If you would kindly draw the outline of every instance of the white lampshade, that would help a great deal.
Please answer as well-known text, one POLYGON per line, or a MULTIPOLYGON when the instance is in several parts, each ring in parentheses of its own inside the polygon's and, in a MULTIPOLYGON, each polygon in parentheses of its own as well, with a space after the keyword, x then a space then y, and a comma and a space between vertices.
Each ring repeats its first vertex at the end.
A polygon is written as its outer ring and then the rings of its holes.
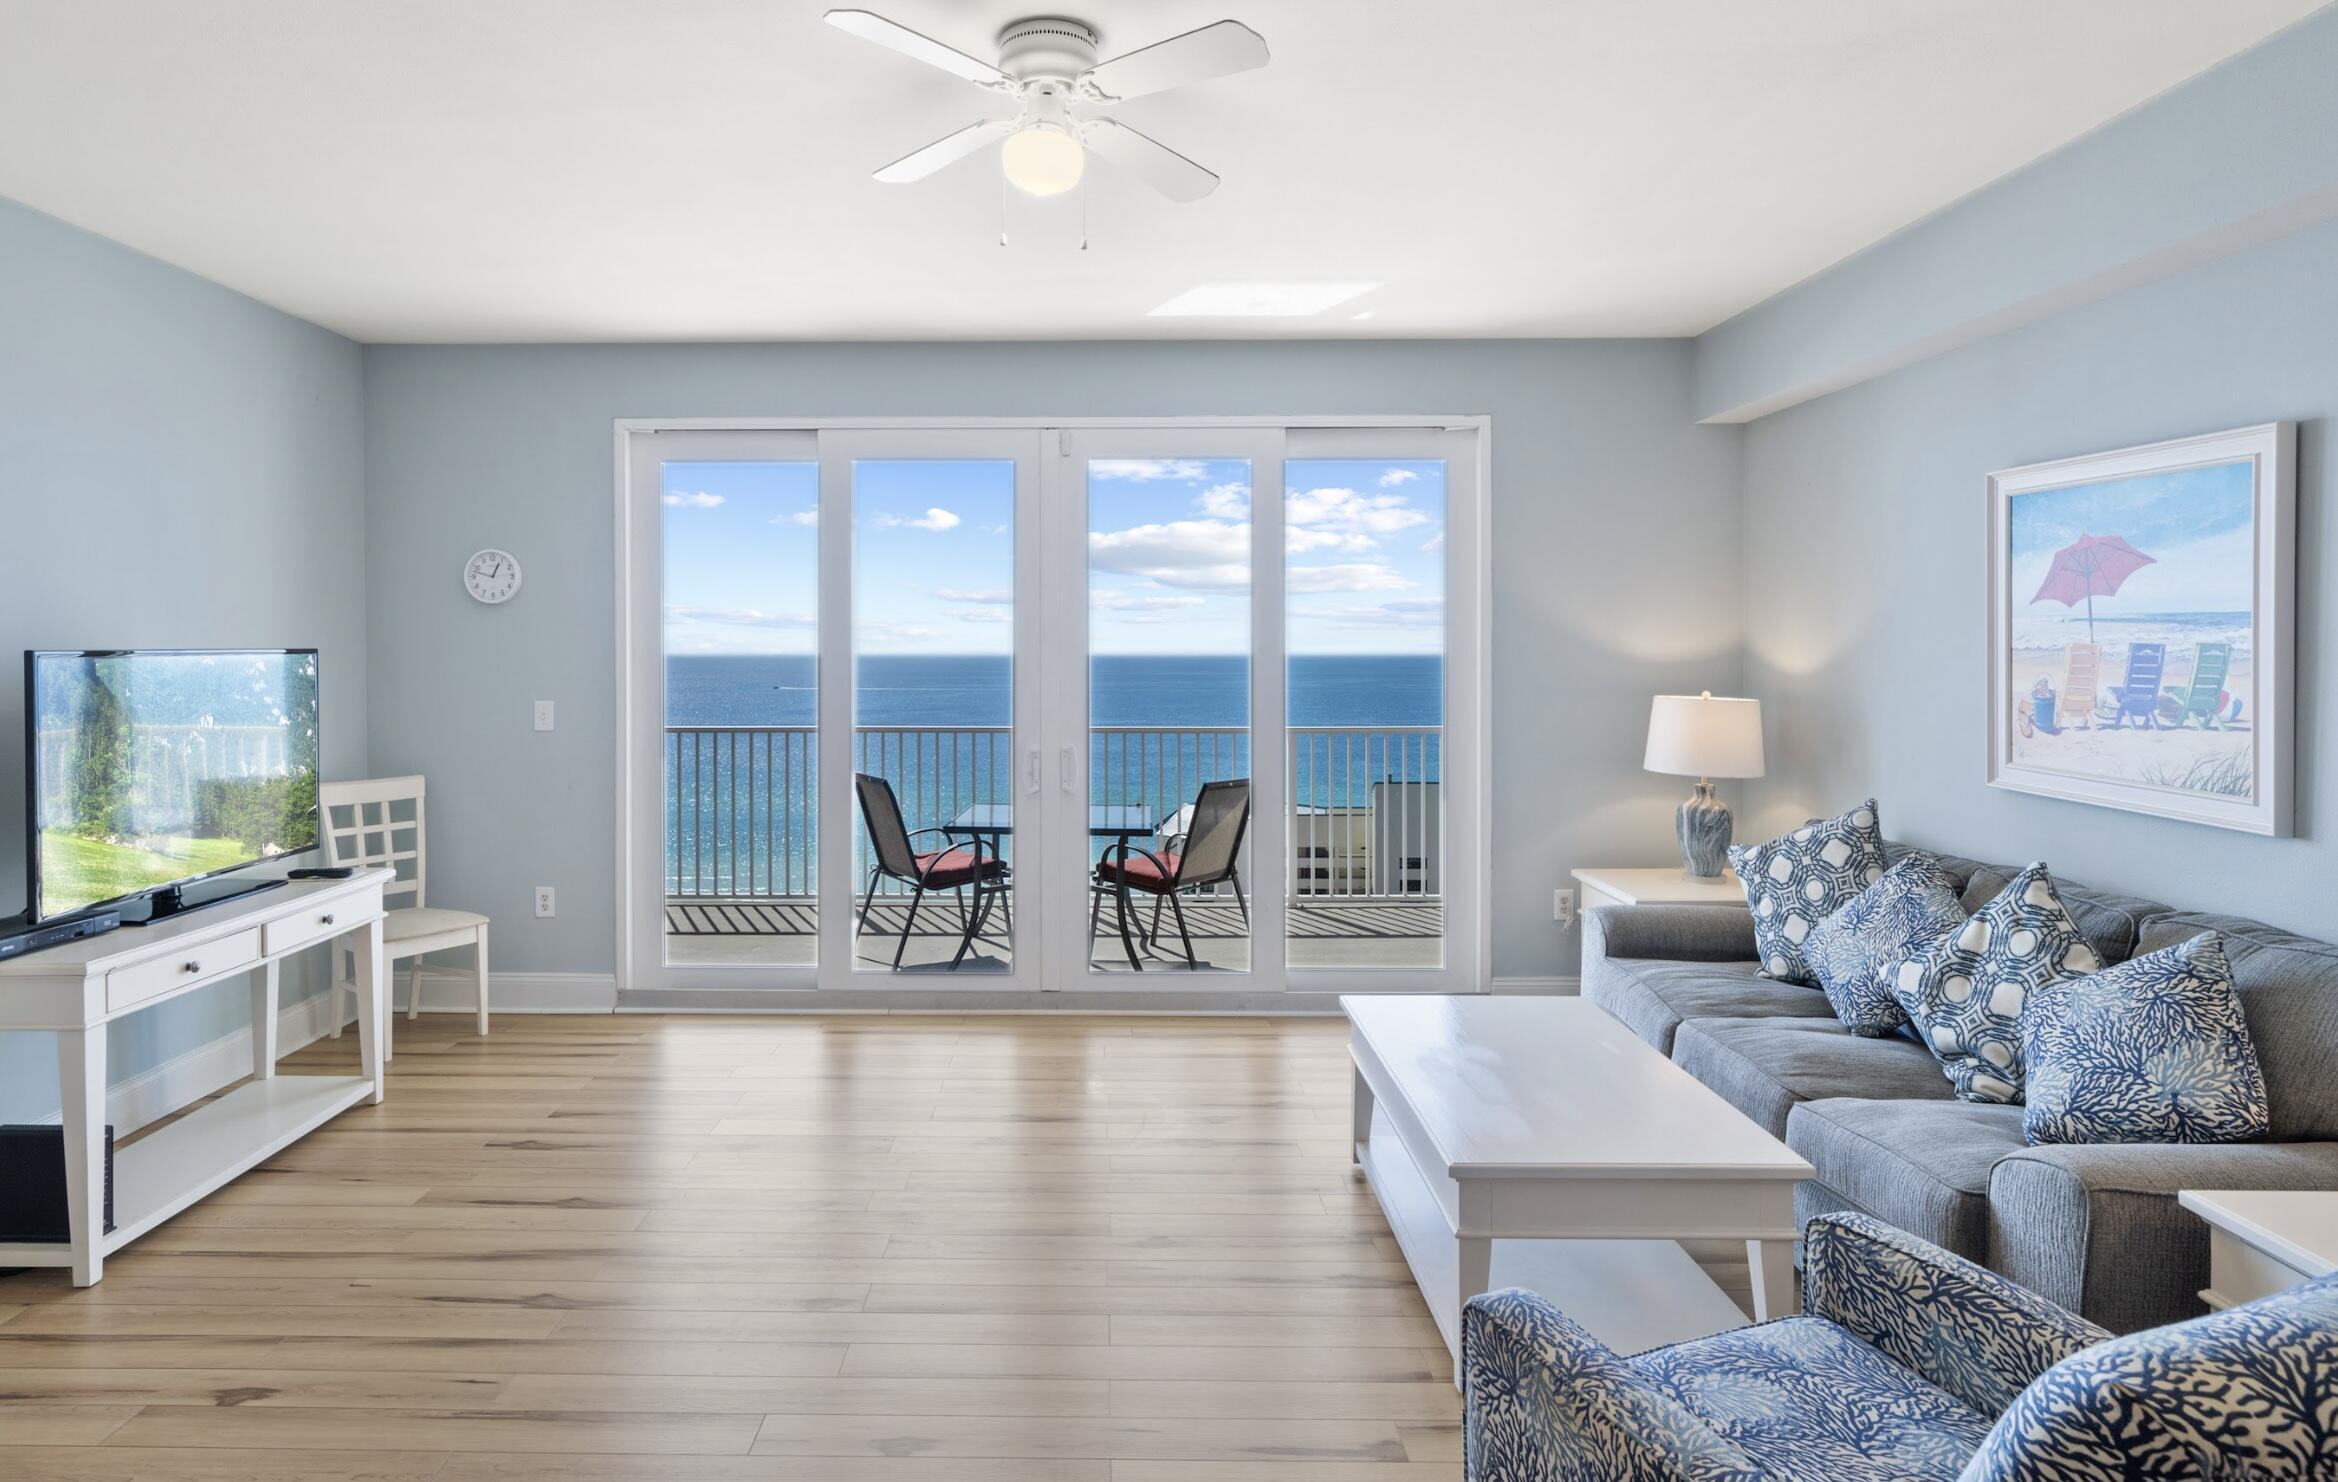
POLYGON ((1703 778, 1757 778, 1765 772, 1759 700, 1744 698, 1717 698, 1706 692, 1699 695, 1658 695, 1653 702, 1643 768, 1649 772, 1703 778))

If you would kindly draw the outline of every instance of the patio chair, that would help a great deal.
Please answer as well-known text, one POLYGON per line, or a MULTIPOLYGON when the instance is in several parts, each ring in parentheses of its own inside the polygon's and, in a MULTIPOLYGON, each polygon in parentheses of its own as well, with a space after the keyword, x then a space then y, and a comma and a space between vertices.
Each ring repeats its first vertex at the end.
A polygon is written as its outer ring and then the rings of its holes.
POLYGON ((879 881, 890 878, 913 887, 908 911, 891 966, 899 969, 925 893, 951 891, 958 904, 962 937, 949 969, 955 972, 976 939, 992 903, 1010 888, 1008 869, 992 842, 979 835, 966 844, 946 844, 943 849, 919 852, 913 839, 927 833, 951 837, 941 828, 908 831, 893 787, 885 778, 856 773, 856 791, 875 859, 859 916, 862 929, 868 928, 879 881), (974 893, 970 904, 966 892, 970 886, 974 893))
POLYGON ((2112 691, 2116 699, 2116 708, 2111 718, 2112 728, 2119 729, 2130 718, 2135 719, 2139 727, 2158 729, 2157 715, 2159 691, 2164 672, 2165 643, 2134 643, 2129 645, 2125 672, 2121 685, 2112 691))
POLYGON ((2066 675, 2061 698, 2056 709, 2057 726, 2083 725, 2091 730, 2094 709, 2100 700, 2101 648, 2099 644, 2073 642, 2066 647, 2066 675))
POLYGON ((2187 688, 2169 691, 2172 724, 2181 728, 2197 718, 2203 729, 2223 729, 2219 711, 2223 687, 2228 676, 2233 645, 2229 642, 2203 642, 2197 646, 2194 669, 2187 688))
POLYGON ((1250 812, 1251 790, 1248 778, 1205 783, 1192 806, 1185 833, 1163 843, 1159 852, 1145 849, 1124 838, 1108 847, 1093 877, 1090 939, 1093 943, 1105 895, 1114 898, 1120 934, 1131 968, 1144 971, 1130 926, 1135 910, 1131 891, 1144 891, 1154 897, 1152 927, 1143 931, 1149 951, 1158 939, 1160 910, 1165 900, 1174 917, 1189 970, 1200 968, 1179 898, 1182 893, 1224 883, 1232 887, 1246 929, 1249 921, 1238 872, 1239 858, 1250 812))

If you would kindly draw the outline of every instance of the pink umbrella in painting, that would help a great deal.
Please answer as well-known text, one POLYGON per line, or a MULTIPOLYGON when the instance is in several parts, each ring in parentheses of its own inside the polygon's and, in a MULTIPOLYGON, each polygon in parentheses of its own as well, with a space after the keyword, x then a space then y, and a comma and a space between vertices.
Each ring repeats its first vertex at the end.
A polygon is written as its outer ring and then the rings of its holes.
POLYGON ((2098 537, 2084 535, 2058 552, 2032 603, 2053 599, 2074 607, 2082 598, 2087 604, 2090 643, 2094 640, 2092 602, 2095 595, 2114 595, 2126 579, 2143 566, 2156 563, 2154 558, 2136 550, 2118 535, 2098 537))

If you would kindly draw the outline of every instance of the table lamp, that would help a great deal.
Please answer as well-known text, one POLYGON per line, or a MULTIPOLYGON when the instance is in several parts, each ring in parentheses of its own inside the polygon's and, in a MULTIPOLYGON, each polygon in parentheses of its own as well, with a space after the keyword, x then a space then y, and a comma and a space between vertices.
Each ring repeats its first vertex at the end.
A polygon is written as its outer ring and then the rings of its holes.
POLYGON ((1676 812, 1676 825, 1684 859, 1684 873, 1691 878, 1712 878, 1722 874, 1732 833, 1732 814, 1715 796, 1713 778, 1758 778, 1765 774, 1759 700, 1743 698, 1716 698, 1708 691, 1695 695, 1657 695, 1653 702, 1643 768, 1649 772, 1697 778, 1694 793, 1676 812))

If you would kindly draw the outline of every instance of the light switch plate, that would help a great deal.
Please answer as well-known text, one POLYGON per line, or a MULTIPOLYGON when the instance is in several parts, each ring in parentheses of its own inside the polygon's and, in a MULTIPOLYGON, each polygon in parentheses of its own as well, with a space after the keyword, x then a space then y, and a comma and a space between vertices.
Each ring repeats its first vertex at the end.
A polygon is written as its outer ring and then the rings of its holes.
POLYGON ((555 706, 553 700, 536 700, 534 704, 534 729, 539 732, 549 732, 555 730, 555 706))

